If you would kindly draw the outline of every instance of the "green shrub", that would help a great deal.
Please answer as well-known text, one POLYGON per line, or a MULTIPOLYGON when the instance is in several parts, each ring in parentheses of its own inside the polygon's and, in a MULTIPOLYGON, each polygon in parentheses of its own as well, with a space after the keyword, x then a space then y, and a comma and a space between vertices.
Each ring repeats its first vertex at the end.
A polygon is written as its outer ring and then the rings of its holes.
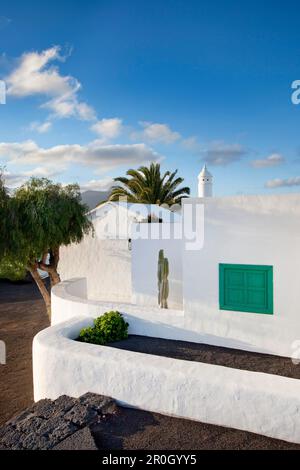
POLYGON ((128 324, 120 313, 116 311, 110 311, 112 312, 107 312, 102 315, 94 320, 94 326, 85 328, 83 328, 80 332, 78 340, 84 342, 95 344, 104 345, 111 342, 122 340, 128 338, 128 324))
POLYGON ((14 282, 24 280, 26 276, 26 267, 20 262, 11 259, 7 257, 3 257, 0 263, 0 278, 3 279, 7 279, 14 282))

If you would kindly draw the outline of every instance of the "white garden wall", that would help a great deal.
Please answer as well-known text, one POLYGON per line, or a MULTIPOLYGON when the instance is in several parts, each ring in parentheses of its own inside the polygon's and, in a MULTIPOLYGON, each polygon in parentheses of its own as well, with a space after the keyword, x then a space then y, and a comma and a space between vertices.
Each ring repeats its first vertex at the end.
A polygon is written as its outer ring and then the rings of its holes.
POLYGON ((86 296, 87 291, 85 279, 76 278, 68 281, 62 282, 54 287, 51 294, 52 310, 51 324, 56 325, 70 319, 77 317, 91 317, 95 318, 108 311, 116 310, 123 314, 127 319, 129 323, 129 332, 133 334, 151 336, 172 339, 184 339, 192 341, 190 332, 184 330, 184 318, 183 311, 168 309, 161 309, 157 307, 146 307, 129 303, 98 301, 89 300, 86 296))
POLYGON ((181 224, 172 224, 152 223, 150 224, 134 224, 132 235, 132 302, 138 304, 148 306, 158 306, 158 280, 157 276, 158 268, 158 256, 160 249, 164 249, 164 256, 169 260, 169 290, 168 307, 174 309, 183 309, 182 284, 182 249, 181 224))
POLYGON ((105 238, 105 223, 106 218, 94 221, 95 231, 94 237, 91 235, 85 236, 82 242, 78 244, 73 244, 67 247, 61 247, 60 260, 58 268, 62 281, 70 279, 78 276, 87 278, 87 286, 89 299, 106 300, 114 299, 117 301, 131 302, 131 253, 128 248, 128 239, 113 239, 105 238))
POLYGON ((205 210, 204 227, 204 241, 203 248, 199 250, 184 250, 183 259, 183 291, 186 328, 220 339, 219 344, 226 340, 228 346, 287 356, 292 354, 292 343, 300 337, 300 195, 295 195, 239 196, 222 198, 192 199, 184 202, 184 214, 186 205, 204 203, 205 210), (272 265, 274 272, 274 315, 219 310, 219 263, 240 264, 272 265))
POLYGON ((43 330, 34 338, 33 349, 34 395, 35 400, 46 398, 54 399, 64 394, 77 397, 87 392, 92 392, 113 397, 122 404, 156 412, 249 431, 292 442, 300 443, 300 381, 289 378, 213 365, 168 358, 72 341, 78 334, 81 328, 92 323, 92 318, 81 317, 43 330))

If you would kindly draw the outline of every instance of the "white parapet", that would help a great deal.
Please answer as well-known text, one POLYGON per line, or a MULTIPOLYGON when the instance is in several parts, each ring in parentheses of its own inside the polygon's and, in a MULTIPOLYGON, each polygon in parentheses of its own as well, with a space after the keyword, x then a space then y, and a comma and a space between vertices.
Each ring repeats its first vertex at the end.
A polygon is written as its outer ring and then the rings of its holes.
MULTIPOLYGON (((107 311, 116 310, 123 314, 129 323, 129 332, 132 334, 142 335, 182 340, 189 340, 193 341, 194 333, 184 330, 184 314, 182 310, 168 309, 162 309, 157 307, 147 306, 146 307, 129 303, 103 301, 87 300, 86 282, 86 278, 76 278, 68 281, 61 282, 52 289, 51 296, 51 307, 52 314, 51 323, 53 326, 76 317, 84 318, 89 317, 95 318, 101 316, 107 311)), ((200 343, 204 338, 200 337, 200 343)), ((199 334, 196 339, 199 340, 199 334)))
POLYGON ((121 404, 155 412, 248 431, 300 444, 300 380, 273 375, 163 357, 74 341, 81 328, 92 323, 92 317, 81 317, 48 328, 35 335, 33 346, 34 400, 46 398, 54 399, 63 394, 77 397, 88 391, 113 397, 121 404))

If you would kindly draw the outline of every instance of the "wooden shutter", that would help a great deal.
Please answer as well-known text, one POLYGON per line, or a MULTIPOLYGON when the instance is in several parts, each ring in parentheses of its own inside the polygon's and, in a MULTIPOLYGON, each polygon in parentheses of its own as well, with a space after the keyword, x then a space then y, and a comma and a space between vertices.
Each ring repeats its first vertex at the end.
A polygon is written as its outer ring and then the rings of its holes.
POLYGON ((223 264, 219 264, 219 293, 220 309, 247 312, 273 314, 273 266, 257 265, 223 264))

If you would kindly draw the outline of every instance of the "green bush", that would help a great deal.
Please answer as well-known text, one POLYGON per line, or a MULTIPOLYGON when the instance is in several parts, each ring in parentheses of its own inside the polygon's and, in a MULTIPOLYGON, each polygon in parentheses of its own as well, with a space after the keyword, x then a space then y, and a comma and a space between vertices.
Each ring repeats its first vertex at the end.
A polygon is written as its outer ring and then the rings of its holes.
POLYGON ((26 267, 20 262, 13 260, 12 260, 7 257, 3 257, 0 263, 0 278, 3 279, 7 279, 14 282, 24 280, 26 275, 26 267))
POLYGON ((111 342, 122 340, 128 338, 128 324, 120 313, 116 311, 110 311, 112 312, 107 312, 102 315, 94 320, 94 326, 85 328, 83 328, 80 332, 78 340, 82 342, 92 343, 93 344, 104 345, 111 342))

